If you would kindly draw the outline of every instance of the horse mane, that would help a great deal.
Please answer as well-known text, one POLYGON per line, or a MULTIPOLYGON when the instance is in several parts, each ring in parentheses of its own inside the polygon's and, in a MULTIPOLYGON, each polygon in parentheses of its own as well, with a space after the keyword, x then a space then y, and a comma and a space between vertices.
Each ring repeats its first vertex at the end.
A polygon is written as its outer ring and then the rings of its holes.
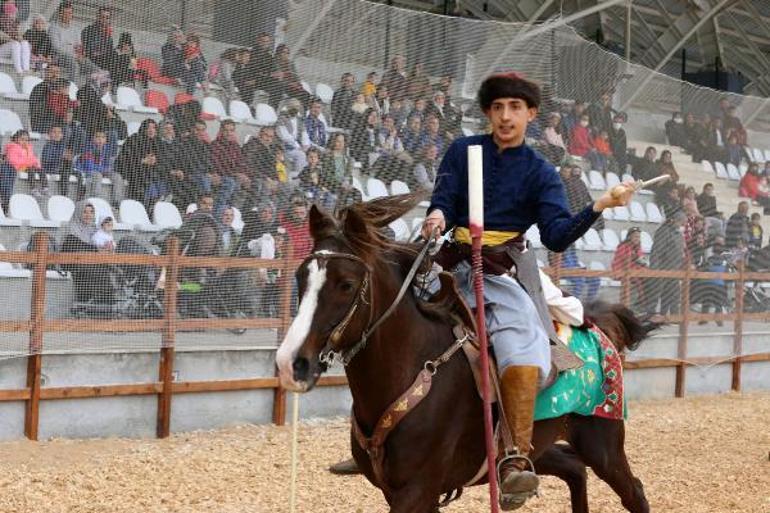
POLYGON ((663 324, 651 320, 650 316, 638 317, 630 309, 619 303, 610 303, 601 300, 597 300, 585 305, 585 320, 592 322, 602 329, 617 346, 618 351, 625 349, 632 351, 637 349, 641 343, 645 339, 654 331, 660 328, 663 324))

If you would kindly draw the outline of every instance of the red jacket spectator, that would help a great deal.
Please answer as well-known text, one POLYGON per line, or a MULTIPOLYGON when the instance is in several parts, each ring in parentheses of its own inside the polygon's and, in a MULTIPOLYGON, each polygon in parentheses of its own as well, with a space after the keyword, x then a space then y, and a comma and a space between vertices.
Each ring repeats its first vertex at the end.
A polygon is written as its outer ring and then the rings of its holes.
POLYGON ((291 209, 287 215, 281 215, 280 220, 280 224, 286 231, 291 250, 290 258, 302 260, 311 254, 313 245, 313 241, 309 231, 309 226, 307 220, 307 206, 302 196, 292 200, 291 209))
POLYGON ((645 268, 639 262, 643 255, 642 249, 640 244, 636 244, 629 240, 627 240, 617 246, 616 251, 613 257, 611 268, 614 271, 622 271, 645 268))
POLYGON ((594 148, 588 127, 578 124, 573 129, 570 139, 569 151, 571 155, 583 157, 593 150, 594 148))
POLYGON ((212 165, 212 172, 221 176, 231 176, 236 177, 242 175, 251 178, 251 171, 247 165, 236 136, 234 123, 229 123, 224 121, 217 137, 211 145, 212 165))
POLYGON ((6 162, 15 170, 20 173, 29 169, 40 169, 41 165, 39 159, 35 154, 31 143, 27 139, 26 141, 10 142, 5 146, 4 153, 6 162))
POLYGON ((755 170, 752 164, 752 168, 748 170, 739 183, 739 196, 743 197, 747 197, 753 200, 757 200, 760 197, 768 197, 767 193, 760 190, 761 177, 755 170))
POLYGON ((612 152, 609 141, 606 136, 599 135, 593 139, 593 145, 595 149, 599 154, 607 156, 612 156, 612 152))

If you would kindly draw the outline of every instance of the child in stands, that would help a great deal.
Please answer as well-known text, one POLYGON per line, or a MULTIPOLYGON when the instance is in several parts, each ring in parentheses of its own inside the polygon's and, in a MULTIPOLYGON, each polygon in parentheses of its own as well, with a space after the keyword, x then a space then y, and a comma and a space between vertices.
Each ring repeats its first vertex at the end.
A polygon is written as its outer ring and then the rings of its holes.
POLYGON ((113 233, 114 224, 113 217, 107 216, 100 222, 100 229, 93 234, 92 239, 93 245, 101 252, 113 252, 115 249, 115 243, 113 233))

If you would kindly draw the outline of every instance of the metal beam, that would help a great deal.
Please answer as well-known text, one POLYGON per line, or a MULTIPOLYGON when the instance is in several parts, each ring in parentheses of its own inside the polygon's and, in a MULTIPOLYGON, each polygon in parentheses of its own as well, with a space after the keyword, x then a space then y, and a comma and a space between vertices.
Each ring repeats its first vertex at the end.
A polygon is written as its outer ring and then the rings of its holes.
POLYGON ((770 98, 766 98, 763 102, 761 106, 748 116, 744 121, 744 126, 747 127, 756 119, 760 113, 770 106, 770 98))
POLYGON ((291 58, 293 59, 302 48, 312 34, 331 10, 337 1, 338 0, 328 0, 324 6, 323 6, 318 14, 300 36, 291 50, 291 58))
POLYGON ((766 77, 770 76, 770 61, 751 39, 747 35, 740 24, 735 19, 729 11, 722 14, 730 20, 734 28, 741 35, 741 39, 746 43, 759 65, 760 76, 759 74, 760 81, 756 85, 766 94, 770 94, 770 82, 766 77))
POLYGON ((668 52, 657 64, 653 70, 654 72, 648 74, 637 88, 624 103, 619 110, 626 111, 631 104, 647 85, 669 60, 673 57, 698 29, 713 18, 717 14, 728 5, 737 0, 720 0, 717 4, 712 7, 708 12, 693 25, 690 28, 668 52))
POLYGON ((494 72, 506 56, 513 48, 517 43, 530 38, 568 24, 601 11, 610 7, 628 1, 626 0, 607 0, 592 7, 577 12, 563 18, 560 18, 554 21, 541 24, 527 31, 520 31, 517 35, 512 38, 503 51, 499 53, 497 57, 487 69, 484 74, 484 77, 494 72))

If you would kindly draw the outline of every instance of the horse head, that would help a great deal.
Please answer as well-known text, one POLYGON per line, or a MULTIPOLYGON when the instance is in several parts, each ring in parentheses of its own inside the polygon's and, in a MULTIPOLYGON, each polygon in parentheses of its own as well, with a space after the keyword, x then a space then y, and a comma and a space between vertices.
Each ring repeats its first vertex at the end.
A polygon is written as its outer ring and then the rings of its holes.
POLYGON ((385 198, 344 208, 335 218, 314 205, 309 212, 310 233, 314 242, 312 253, 299 267, 296 274, 298 287, 299 305, 297 313, 275 355, 282 386, 290 391, 306 392, 312 389, 328 365, 321 360, 322 353, 346 354, 358 345, 375 315, 375 304, 380 304, 374 289, 382 253, 395 246, 383 235, 382 228, 408 211, 420 200, 420 196, 412 194, 385 198))

